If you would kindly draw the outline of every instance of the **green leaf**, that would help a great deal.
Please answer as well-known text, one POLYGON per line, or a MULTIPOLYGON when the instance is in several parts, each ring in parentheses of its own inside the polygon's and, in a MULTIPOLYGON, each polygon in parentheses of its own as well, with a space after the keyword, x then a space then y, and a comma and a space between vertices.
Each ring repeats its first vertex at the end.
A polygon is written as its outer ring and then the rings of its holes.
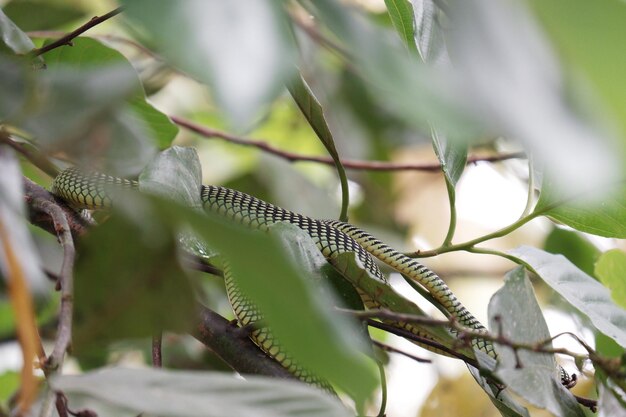
MULTIPOLYGON (((519 350, 516 356, 510 347, 496 343, 499 365, 495 373, 510 389, 537 407, 550 411, 553 415, 566 417, 575 416, 584 416, 574 397, 560 382, 557 364, 553 354, 539 353, 526 350, 519 350), (518 357, 522 367, 517 369, 518 357)), ((532 287, 523 267, 519 267, 507 274, 504 287, 497 291, 489 302, 490 329, 502 329, 501 336, 514 343, 531 344, 550 339, 550 334, 534 294, 532 287)))
POLYGON ((28 36, 12 21, 7 16, 1 9, 0 12, 0 35, 2 42, 2 46, 0 50, 7 48, 18 55, 23 55, 29 52, 35 48, 34 44, 28 36))
POLYGON ((0 410, 2 409, 1 405, 7 404, 12 396, 16 393, 20 386, 20 382, 21 378, 19 372, 9 371, 0 374, 0 410))
POLYGON ((445 137, 433 129, 432 132, 432 144, 447 181, 454 187, 455 187, 464 170, 467 160, 467 142, 462 140, 457 140, 445 137))
POLYGON ((623 415, 626 411, 626 393, 618 388, 616 387, 608 387, 606 383, 602 383, 599 387, 599 398, 598 400, 600 415, 604 417, 623 415))
POLYGON ((348 417, 352 415, 337 399, 329 396, 317 389, 302 384, 271 378, 248 376, 243 380, 230 375, 212 372, 188 372, 147 369, 138 370, 113 368, 76 376, 58 375, 51 382, 53 389, 64 392, 74 405, 77 401, 102 416, 114 415, 120 417, 128 417, 146 414, 173 417, 242 417, 246 416, 299 417, 348 417))
MULTIPOLYGON (((69 47, 56 48, 45 55, 46 62, 49 68, 65 67, 70 66, 77 69, 94 69, 99 67, 117 64, 127 66, 134 74, 134 69, 125 57, 118 51, 109 47, 94 39, 85 37, 78 37, 72 41, 73 45, 69 47)), ((131 89, 135 92, 129 99, 128 117, 135 120, 140 125, 145 127, 156 145, 160 148, 165 148, 171 145, 178 132, 178 127, 164 114, 153 107, 147 100, 139 79, 135 72, 131 89)))
POLYGON ((582 236, 577 232, 563 229, 555 226, 547 237, 543 246, 545 251, 555 254, 562 254, 579 268, 589 275, 594 276, 594 265, 600 253, 596 246, 582 236))
POLYGON ((76 3, 68 4, 47 0, 12 0, 3 7, 3 12, 18 26, 25 31, 51 30, 72 22, 86 15, 86 12, 76 3))
POLYGON ((177 3, 149 0, 124 0, 125 15, 142 28, 159 51, 170 63, 211 87, 217 101, 230 117, 231 121, 240 126, 248 126, 253 119, 259 115, 259 110, 281 93, 284 81, 288 78, 292 70, 291 58, 293 50, 286 20, 280 3, 267 0, 252 2, 216 2, 193 0, 177 3))
POLYGON ((626 347, 626 310, 619 307, 611 300, 610 291, 594 279, 577 268, 562 255, 553 255, 536 248, 524 246, 509 252, 514 256, 521 259, 531 267, 542 279, 575 308, 590 319, 592 324, 601 332, 614 340, 623 347, 626 347))
MULTIPOLYGON (((280 342, 305 368, 313 370, 317 375, 338 385, 361 403, 370 395, 377 383, 376 372, 362 353, 366 349, 353 325, 338 317, 333 311, 334 302, 329 291, 319 291, 326 286, 322 270, 326 262, 309 235, 294 225, 271 225, 269 235, 240 226, 233 218, 231 209, 220 213, 199 213, 186 207, 160 204, 161 221, 169 223, 186 219, 195 233, 206 241, 209 246, 216 249, 228 263, 235 279, 241 289, 263 313, 273 333, 280 342)), ((197 186, 193 164, 188 163, 174 169, 172 165, 161 164, 163 172, 159 173, 151 169, 142 174, 142 181, 163 182, 164 186, 177 185, 192 190, 197 186), (185 170, 192 171, 187 174, 181 175, 185 170)), ((176 158, 175 153, 162 159, 176 158)))
POLYGON ((534 211, 550 217, 580 231, 607 237, 626 238, 626 232, 626 191, 626 187, 597 190, 582 190, 578 196, 564 195, 562 191, 558 190, 550 179, 544 178, 540 197, 534 211))
POLYGON ((342 194, 342 201, 341 212, 339 218, 343 221, 347 221, 347 212, 349 204, 349 190, 346 173, 340 159, 334 143, 334 140, 325 119, 322 107, 316 98, 308 85, 302 76, 297 76, 287 85, 290 93, 300 109, 334 161, 340 179, 342 194))
POLYGON ((75 318, 74 347, 79 356, 88 354, 113 341, 128 338, 149 337, 161 331, 169 330, 177 332, 187 331, 193 322, 194 305, 194 295, 189 281, 177 258, 177 236, 167 223, 163 222, 140 195, 119 193, 116 205, 119 209, 107 222, 92 230, 80 243, 78 251, 81 255, 76 262, 75 291, 75 318))
POLYGON ((556 47, 573 75, 584 77, 584 81, 590 84, 594 93, 598 95, 602 101, 599 111, 603 113, 603 118, 608 116, 620 127, 622 139, 626 141, 626 85, 623 81, 623 76, 626 72, 626 56, 623 52, 623 43, 626 38, 626 6, 622 0, 599 0, 594 2, 592 7, 584 0, 555 0, 549 1, 533 0, 529 2, 553 40, 556 47))
POLYGON ((415 27, 413 6, 409 0, 384 0, 390 17, 394 26, 400 37, 406 45, 409 51, 417 53, 417 49, 415 41, 415 27))
POLYGON ((595 266, 595 275, 605 286, 611 290, 612 299, 619 305, 626 309, 626 253, 618 249, 613 249, 602 254, 599 258, 595 266))

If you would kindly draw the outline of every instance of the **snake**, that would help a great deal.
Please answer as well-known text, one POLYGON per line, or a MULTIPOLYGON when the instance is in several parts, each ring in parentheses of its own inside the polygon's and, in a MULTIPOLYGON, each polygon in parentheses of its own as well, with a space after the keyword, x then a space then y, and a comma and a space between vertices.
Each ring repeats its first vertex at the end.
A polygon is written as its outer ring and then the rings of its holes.
MULTIPOLYGON (((382 272, 375 259, 414 281, 424 288, 449 316, 462 326, 479 333, 488 331, 477 318, 462 304, 444 281, 438 275, 418 261, 398 251, 369 233, 349 223, 336 220, 318 220, 277 206, 239 191, 216 185, 202 185, 200 192, 204 210, 252 229, 267 231, 271 225, 281 222, 293 224, 308 234, 329 263, 333 264, 341 253, 353 253, 367 271, 380 282, 388 284, 387 278, 382 272)), ((53 179, 51 192, 75 207, 96 210, 113 207, 112 187, 120 187, 128 189, 139 189, 137 181, 117 177, 98 172, 87 172, 71 167, 63 171, 53 179)), ((282 346, 267 327, 252 329, 249 336, 266 354, 278 362, 300 380, 332 392, 329 384, 301 365, 282 346)), ((226 292, 239 326, 253 326, 263 320, 263 314, 254 304, 250 297, 242 292, 226 263, 224 270, 226 292)), ((491 341, 476 337, 471 340, 471 346, 496 359, 497 354, 491 341)), ((390 323, 424 339, 433 339, 430 335, 417 325, 405 322, 390 323)), ((379 309, 386 306, 364 291, 356 288, 367 309, 379 309)), ((567 387, 572 381, 571 376, 559 365, 561 381, 567 387)), ((420 346, 446 355, 450 354, 428 344, 416 342, 420 346)))

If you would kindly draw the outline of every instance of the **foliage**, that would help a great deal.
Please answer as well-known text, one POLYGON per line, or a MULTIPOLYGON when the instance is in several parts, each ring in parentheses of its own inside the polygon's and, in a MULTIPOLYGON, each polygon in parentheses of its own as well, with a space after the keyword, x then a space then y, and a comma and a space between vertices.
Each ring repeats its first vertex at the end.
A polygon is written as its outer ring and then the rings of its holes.
MULTIPOLYGON (((462 360, 492 403, 490 413, 525 417, 536 407, 558 416, 582 415, 598 395, 598 409, 607 415, 626 411, 625 197, 626 135, 623 40, 626 5, 618 0, 599 0, 591 12, 583 1, 472 2, 431 0, 381 0, 374 6, 331 0, 229 2, 194 0, 184 2, 120 0, 121 8, 107 14, 106 2, 10 0, 0 14, 0 339, 17 343, 24 355, 23 368, 0 369, 0 413, 33 407, 42 417, 86 407, 102 415, 362 415, 383 414, 387 385, 376 369, 395 357, 389 322, 413 323, 427 339, 400 332, 400 336, 462 360), (468 277, 486 274, 493 254, 511 270, 489 303, 488 332, 479 334, 460 327, 455 319, 430 317, 441 305, 421 286, 410 294, 376 278, 352 252, 325 260, 312 235, 281 221, 260 234, 232 221, 232 213, 204 213, 200 196, 201 183, 219 183, 316 218, 335 218, 368 225, 390 242, 426 241, 430 247, 408 253, 448 272, 438 256, 446 253, 468 277), (276 372, 260 365, 242 381, 223 371, 221 360, 237 371, 238 363, 191 341, 206 324, 198 317, 201 305, 233 318, 219 275, 230 271, 261 312, 283 348, 307 369, 333 386, 339 397, 302 384, 268 378, 276 372), (511 185, 527 185, 526 205, 517 221, 476 231, 459 203, 473 161, 509 176, 511 185), (28 180, 45 186, 68 165, 135 179, 141 192, 113 189, 114 207, 87 220, 28 180), (581 328, 567 348, 556 348, 540 307, 546 303, 575 317, 581 328), (573 359, 588 389, 573 393, 560 384, 554 353, 573 359), (161 342, 165 370, 101 369, 134 352, 147 352, 138 363, 160 362, 161 342), (521 226, 542 221, 552 229, 545 243, 519 240, 521 226), (482 336, 500 352, 497 361, 468 342, 482 336), (74 359, 84 375, 67 377, 62 366, 65 355, 74 359), (388 317, 365 312, 362 296, 374 300, 388 317), (39 356, 44 377, 40 382, 32 372, 34 356, 39 356), (468 251, 479 263, 452 257, 468 251), (43 355, 39 338, 53 342, 43 355)), ((243 341, 252 329, 230 327, 222 336, 243 341)), ((415 393, 390 391, 388 409, 393 410, 397 396, 415 393)), ((421 375, 410 374, 410 386, 419 385, 421 375)), ((269 361, 260 351, 251 362, 269 361)))

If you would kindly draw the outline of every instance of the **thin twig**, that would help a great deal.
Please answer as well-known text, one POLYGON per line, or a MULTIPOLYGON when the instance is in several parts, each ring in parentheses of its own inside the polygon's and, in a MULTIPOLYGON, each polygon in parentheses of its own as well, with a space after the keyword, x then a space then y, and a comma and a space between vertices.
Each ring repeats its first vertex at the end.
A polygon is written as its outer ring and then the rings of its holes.
POLYGON ((78 28, 55 41, 38 49, 33 50, 32 53, 35 56, 39 56, 63 45, 71 45, 72 40, 88 30, 109 19, 122 12, 122 8, 119 7, 102 16, 95 16, 88 22, 78 28))
POLYGON ((75 249, 70 227, 67 219, 62 209, 54 203, 49 201, 36 199, 33 203, 33 208, 46 214, 52 219, 58 239, 63 249, 63 259, 61 269, 57 283, 57 288, 61 293, 61 303, 56 341, 52 353, 48 356, 45 366, 49 369, 55 370, 61 367, 68 347, 71 341, 72 333, 73 291, 73 271, 75 256, 75 249))
POLYGON ((397 353, 412 359, 420 363, 430 363, 433 362, 429 359, 421 358, 401 350, 389 345, 383 343, 376 340, 372 340, 373 344, 380 348, 381 350, 389 352, 397 353))
MULTIPOLYGON (((282 158, 290 162, 314 162, 334 166, 333 158, 322 156, 316 156, 304 155, 282 150, 275 147, 261 140, 247 139, 225 132, 203 126, 183 118, 176 116, 169 116, 172 121, 182 127, 194 132, 205 138, 218 138, 236 144, 244 146, 254 147, 268 153, 282 158)), ((439 163, 397 163, 385 161, 370 161, 342 159, 342 163, 345 168, 353 170, 384 171, 393 171, 412 170, 437 173, 442 171, 439 163)), ((472 156, 467 158, 467 164, 472 164, 480 162, 498 162, 513 159, 525 158, 527 156, 522 152, 509 153, 487 156, 472 156)))

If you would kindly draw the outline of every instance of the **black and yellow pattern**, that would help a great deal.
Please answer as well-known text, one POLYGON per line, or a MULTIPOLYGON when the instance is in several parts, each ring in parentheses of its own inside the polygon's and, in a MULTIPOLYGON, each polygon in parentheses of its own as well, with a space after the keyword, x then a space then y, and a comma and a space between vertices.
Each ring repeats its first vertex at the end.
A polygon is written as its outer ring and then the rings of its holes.
MULTIPOLYGON (((273 205, 241 192, 222 187, 208 185, 201 188, 201 200, 206 211, 216 213, 232 221, 254 229, 267 230, 269 225, 282 221, 296 225, 309 234, 319 249, 330 263, 341 253, 353 252, 372 275, 383 282, 388 282, 375 262, 374 257, 419 283, 443 306, 448 313, 464 326, 477 331, 486 331, 485 327, 462 305, 443 280, 425 266, 395 250, 368 233, 350 224, 338 221, 313 219, 273 205)), ((111 187, 137 188, 136 182, 97 173, 84 174, 71 167, 55 178, 51 192, 78 206, 92 209, 112 206, 112 200, 109 191, 111 187)), ((283 349, 267 328, 253 330, 250 336, 257 345, 300 379, 327 389, 328 385, 303 368, 283 349)), ((247 296, 241 293, 226 266, 225 280, 227 293, 236 317, 242 326, 260 321, 263 317, 247 296)), ((482 339, 473 339, 473 346, 494 357, 496 353, 491 343, 482 339)), ((392 324, 425 338, 431 338, 415 325, 403 322, 392 324)), ((366 307, 372 309, 381 308, 380 304, 362 291, 358 290, 366 307)), ((569 382, 569 375, 561 368, 561 376, 564 383, 569 382)), ((443 353, 428 346, 422 346, 428 349, 443 353)))

